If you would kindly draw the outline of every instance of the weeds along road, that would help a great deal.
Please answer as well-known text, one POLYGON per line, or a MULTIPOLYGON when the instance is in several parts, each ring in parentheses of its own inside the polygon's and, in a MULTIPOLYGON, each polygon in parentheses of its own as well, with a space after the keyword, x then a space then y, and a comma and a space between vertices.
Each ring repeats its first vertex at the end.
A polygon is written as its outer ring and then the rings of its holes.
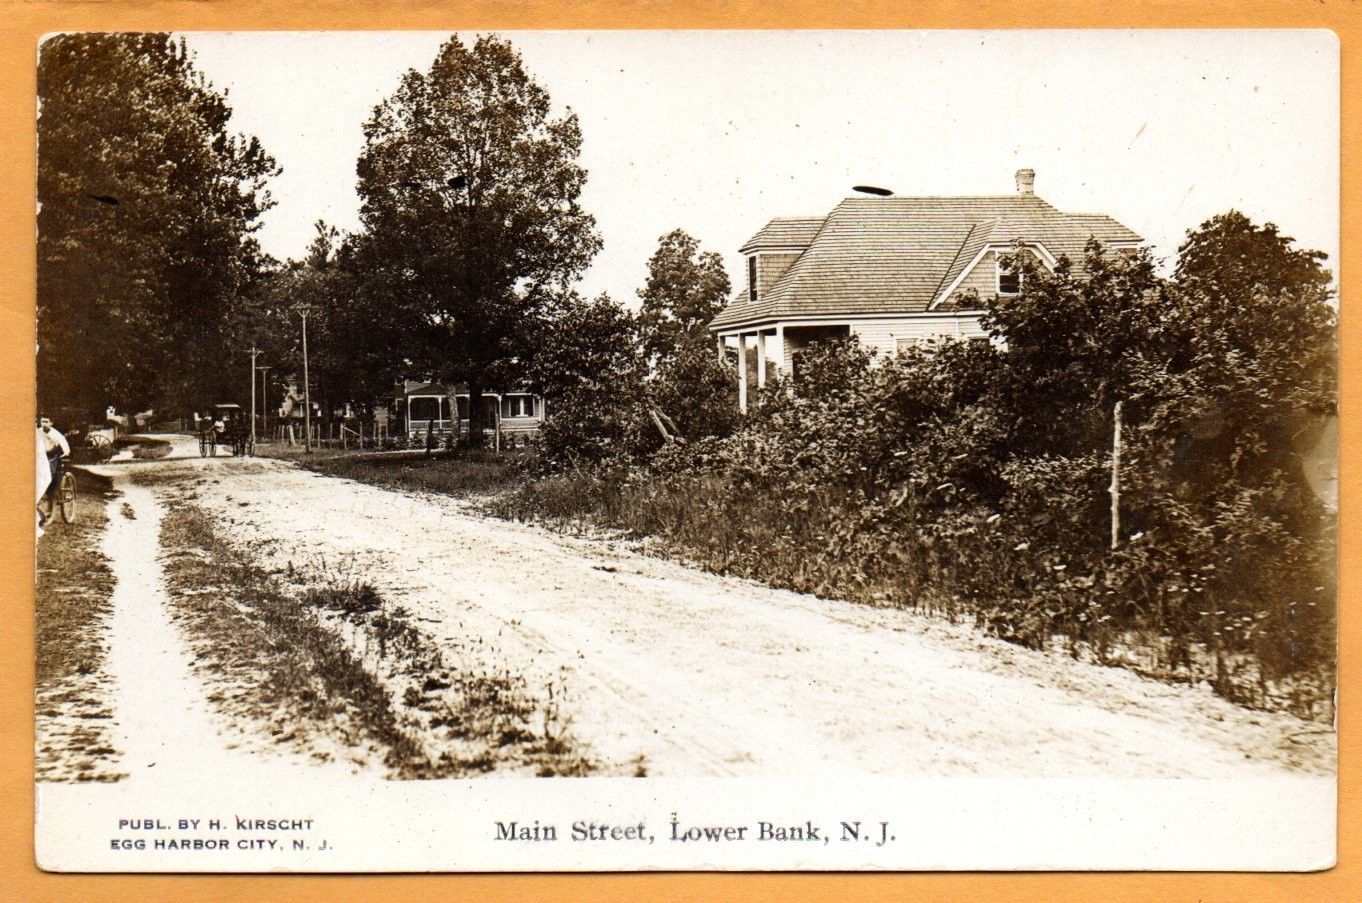
POLYGON ((524 672, 531 689, 550 687, 575 736, 608 772, 676 776, 885 774, 1065 777, 1208 777, 1327 772, 1333 768, 1332 735, 1317 724, 1238 708, 1200 688, 1169 686, 1122 671, 1022 649, 911 613, 819 599, 707 573, 631 551, 625 544, 561 536, 538 528, 485 518, 454 498, 403 494, 327 476, 271 459, 199 458, 187 439, 177 439, 172 457, 131 468, 155 468, 169 478, 154 487, 162 507, 192 502, 211 512, 226 535, 268 569, 324 579, 365 578, 388 600, 413 612, 415 625, 439 645, 477 648, 481 667, 524 672))

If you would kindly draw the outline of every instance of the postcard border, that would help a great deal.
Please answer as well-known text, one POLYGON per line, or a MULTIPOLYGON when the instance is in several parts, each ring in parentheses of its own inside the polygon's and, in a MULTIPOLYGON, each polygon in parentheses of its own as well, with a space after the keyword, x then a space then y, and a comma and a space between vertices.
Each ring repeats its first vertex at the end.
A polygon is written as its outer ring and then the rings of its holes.
MULTIPOLYGON (((606 0, 576 3, 463 0, 454 12, 437 4, 392 5, 379 11, 365 2, 310 3, 306 0, 106 3, 5 1, 0 87, 4 158, 0 253, 11 279, 0 301, 0 365, 10 378, 0 391, 0 413, 11 426, 33 416, 34 142, 35 51, 41 34, 71 30, 215 30, 609 28, 1322 28, 1334 31, 1342 47, 1341 295, 1359 287, 1359 123, 1354 99, 1362 97, 1362 69, 1355 54, 1362 45, 1362 13, 1346 2, 1299 3, 1288 0, 1198 0, 1192 3, 1134 0, 1118 5, 1069 0, 977 0, 968 6, 947 0, 921 0, 911 5, 878 0, 853 4, 789 0, 775 8, 749 1, 637 2, 606 0)), ((1362 829, 1358 825, 1359 779, 1355 763, 1361 736, 1346 708, 1339 727, 1339 866, 1311 875, 1207 874, 929 874, 925 875, 763 874, 307 876, 53 875, 38 871, 33 860, 33 539, 20 491, 28 481, 11 478, 0 486, 5 512, 0 555, 8 617, 0 634, 0 813, 0 879, 22 898, 140 900, 210 892, 217 897, 364 899, 404 895, 420 898, 453 892, 477 898, 582 897, 603 900, 656 896, 702 899, 819 898, 855 894, 885 898, 977 899, 1004 889, 1011 900, 1047 899, 1060 890, 1068 899, 1178 898, 1261 899, 1333 896, 1362 882, 1362 829)), ((1351 354, 1360 329, 1346 313, 1341 324, 1341 505, 1350 510, 1362 486, 1353 473, 1359 444, 1358 389, 1362 360, 1351 354)), ((1362 685, 1357 673, 1362 643, 1355 606, 1340 605, 1340 698, 1351 699, 1362 685)), ((1356 599, 1361 588, 1358 526, 1346 516, 1341 521, 1340 600, 1356 599)), ((13 429, 0 433, 0 464, 11 477, 27 472, 32 451, 21 451, 13 429)))

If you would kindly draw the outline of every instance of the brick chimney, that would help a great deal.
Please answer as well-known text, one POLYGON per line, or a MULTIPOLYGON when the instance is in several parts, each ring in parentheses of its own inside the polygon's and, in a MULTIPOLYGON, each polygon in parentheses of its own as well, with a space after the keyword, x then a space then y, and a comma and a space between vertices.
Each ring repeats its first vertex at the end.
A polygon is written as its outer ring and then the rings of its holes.
POLYGON ((1034 196, 1035 174, 1035 169, 1026 168, 1017 170, 1015 174, 1016 188, 1019 195, 1026 196, 1034 196))

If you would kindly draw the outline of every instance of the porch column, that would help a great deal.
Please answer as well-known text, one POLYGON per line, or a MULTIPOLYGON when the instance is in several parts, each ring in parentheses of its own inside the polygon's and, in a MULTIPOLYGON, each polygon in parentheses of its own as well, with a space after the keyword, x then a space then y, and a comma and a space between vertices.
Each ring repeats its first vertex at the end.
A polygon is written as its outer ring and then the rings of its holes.
POLYGON ((739 407, 740 411, 744 413, 748 410, 748 387, 745 355, 746 351, 746 335, 740 332, 737 336, 738 348, 737 362, 739 407))
POLYGON ((775 358, 777 370, 782 379, 788 378, 788 366, 785 347, 785 332, 783 324, 778 324, 775 329, 774 342, 776 347, 775 352, 775 358))
POLYGON ((756 332, 757 376, 757 388, 760 389, 764 388, 766 384, 767 368, 766 355, 766 334, 762 329, 756 332))
POLYGON ((719 361, 723 363, 725 354, 725 338, 721 335, 716 335, 716 349, 719 361))

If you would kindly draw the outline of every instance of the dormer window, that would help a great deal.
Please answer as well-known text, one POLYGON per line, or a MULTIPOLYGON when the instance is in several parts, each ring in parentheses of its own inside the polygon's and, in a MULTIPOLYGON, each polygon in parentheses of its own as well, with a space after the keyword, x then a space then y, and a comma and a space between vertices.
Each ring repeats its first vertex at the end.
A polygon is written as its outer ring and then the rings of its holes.
POLYGON ((754 254, 748 256, 747 260, 748 282, 748 295, 749 303, 755 303, 757 296, 757 256, 754 254))
POLYGON ((1008 267, 1003 264, 1001 257, 996 260, 997 274, 997 294, 1002 295, 1015 295, 1021 292, 1022 273, 1014 267, 1008 267))

